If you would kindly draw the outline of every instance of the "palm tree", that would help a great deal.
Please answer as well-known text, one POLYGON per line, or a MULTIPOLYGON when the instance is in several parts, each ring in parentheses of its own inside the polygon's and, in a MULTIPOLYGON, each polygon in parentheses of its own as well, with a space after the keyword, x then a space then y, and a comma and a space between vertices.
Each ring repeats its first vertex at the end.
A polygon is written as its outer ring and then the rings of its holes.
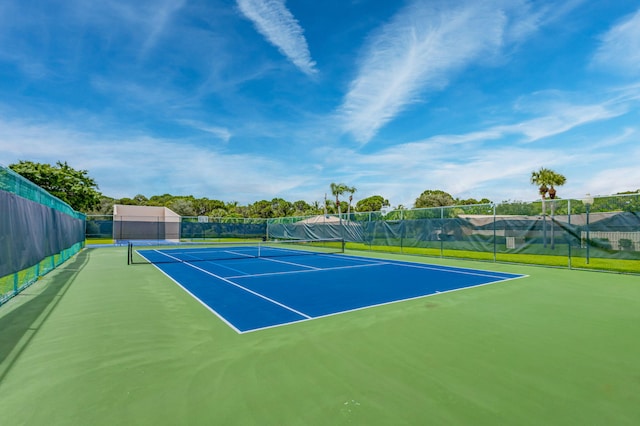
POLYGON ((339 197, 346 192, 353 194, 356 190, 355 187, 350 187, 343 183, 331 183, 330 186, 332 195, 336 196, 336 207, 340 218, 341 213, 341 209, 339 197))
MULTIPOLYGON (((555 200, 557 193, 555 186, 563 186, 566 182, 566 177, 550 169, 542 167, 537 171, 533 171, 530 178, 531 184, 537 185, 542 201, 543 229, 543 244, 546 248, 546 207, 545 202, 548 193, 551 200, 555 200)), ((555 201, 552 201, 551 207, 552 211, 551 214, 553 219, 555 211, 555 201)), ((554 247, 554 238, 553 233, 554 229, 552 225, 551 231, 552 235, 551 239, 552 243, 552 250, 554 247)))
POLYGON ((347 218, 350 219, 350 215, 351 207, 353 199, 353 195, 356 191, 356 188, 354 187, 347 187, 345 191, 349 193, 349 198, 348 211, 347 218))
POLYGON ((547 184, 549 179, 549 175, 550 169, 542 168, 538 171, 532 171, 530 179, 531 184, 537 185, 539 188, 539 193, 543 201, 543 213, 544 211, 544 201, 549 190, 547 184))
POLYGON ((339 198, 345 191, 346 185, 341 183, 331 183, 330 186, 331 192, 334 197, 335 195, 336 203, 336 209, 340 218, 341 213, 340 208, 340 203, 339 198))
MULTIPOLYGON (((549 186, 549 197, 555 200, 557 191, 556 192, 555 186, 563 186, 566 182, 566 177, 558 173, 551 171, 550 175, 549 186)), ((552 209, 553 207, 555 203, 552 203, 552 209)))

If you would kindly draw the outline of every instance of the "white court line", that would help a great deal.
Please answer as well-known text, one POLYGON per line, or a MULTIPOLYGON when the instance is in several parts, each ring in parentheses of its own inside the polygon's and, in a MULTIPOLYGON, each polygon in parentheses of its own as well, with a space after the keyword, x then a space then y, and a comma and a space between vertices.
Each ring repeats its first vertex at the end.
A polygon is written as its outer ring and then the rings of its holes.
MULTIPOLYGON (((237 333, 240 334, 245 333, 240 330, 223 316, 202 300, 179 282, 171 275, 155 264, 152 265, 164 275, 176 284, 192 297, 199 303, 215 315, 237 333)), ((139 252, 140 256, 146 259, 151 263, 151 261, 139 252)))
MULTIPOLYGON (((223 258, 225 257, 220 258, 208 259, 196 256, 194 254, 201 253, 205 253, 209 254, 212 252, 208 251, 194 252, 185 251, 181 253, 179 253, 191 257, 193 261, 216 261, 233 260, 237 260, 230 258, 223 258)), ((241 252, 230 250, 221 250, 223 251, 218 250, 217 253, 226 253, 238 256, 238 259, 251 258, 256 258, 257 256, 250 254, 246 254, 241 252)))
MULTIPOLYGON (((231 250, 224 250, 223 252, 232 254, 237 255, 242 257, 239 258, 245 258, 243 257, 249 258, 253 258, 260 257, 253 254, 246 254, 244 253, 231 250)), ((229 260, 231 259, 226 259, 223 258, 218 260, 229 260)))
POLYGON ((207 274, 230 284, 247 292, 270 302, 299 315, 303 316, 304 318, 311 319, 312 317, 294 309, 275 300, 261 294, 231 281, 229 279, 219 276, 199 267, 194 265, 190 263, 183 263, 183 264, 198 270, 207 274))
MULTIPOLYGON (((212 252, 209 250, 203 250, 197 251, 191 250, 169 249, 167 250, 172 250, 176 254, 186 255, 191 258, 190 260, 208 261, 197 256, 195 256, 199 253, 204 253, 208 254, 212 252)), ((259 257, 253 254, 248 254, 241 252, 233 250, 218 250, 218 252, 227 253, 232 254, 239 257, 240 259, 245 258, 257 258, 259 257)), ((152 249, 152 251, 167 257, 183 262, 184 260, 180 258, 165 252, 166 249, 152 249)), ((218 259, 211 259, 211 261, 218 260, 231 260, 227 258, 220 258, 218 259)), ((142 257, 147 258, 137 250, 135 251, 142 257)), ((148 248, 143 250, 149 250, 148 248)))
POLYGON ((433 293, 416 296, 369 305, 345 310, 322 315, 303 320, 291 321, 284 323, 267 326, 239 332, 239 334, 244 334, 288 325, 298 323, 335 316, 347 313, 359 311, 377 307, 410 301, 439 295, 443 294, 486 286, 508 281, 529 277, 526 275, 518 276, 507 278, 502 278, 495 281, 473 285, 465 287, 461 287, 442 291, 436 291, 433 293))
MULTIPOLYGON (((458 274, 475 276, 502 279, 506 278, 503 276, 493 274, 489 271, 484 271, 469 269, 469 271, 459 270, 459 268, 452 269, 445 266, 441 267, 432 265, 408 262, 396 262, 391 260, 377 263, 368 263, 364 265, 352 265, 343 267, 327 268, 319 268, 316 270, 327 270, 346 269, 367 266, 384 265, 386 264, 421 269, 431 270, 458 274)), ((249 274, 241 276, 235 276, 230 278, 236 278, 260 276, 310 272, 314 270, 309 271, 295 271, 274 273, 256 274, 249 274)), ((369 258, 361 258, 350 256, 347 259, 361 260, 364 262, 370 262, 369 258)), ((346 259, 345 257, 336 255, 328 254, 327 257, 346 259)), ((165 253, 159 252, 166 256, 176 258, 165 253)), ((291 263, 292 265, 303 266, 309 266, 299 264, 291 263)), ((289 263, 291 262, 286 262, 282 261, 282 263, 289 263)), ((265 260, 269 258, 261 258, 265 260)))
MULTIPOLYGON (((475 273, 471 272, 448 269, 445 267, 428 266, 420 264, 404 263, 394 263, 395 265, 421 269, 433 270, 438 271, 455 273, 464 275, 468 275, 484 277, 493 278, 504 279, 505 277, 498 275, 494 275, 487 271, 487 273, 475 273)), ((509 275, 516 275, 518 274, 513 274, 509 273, 509 275)))
MULTIPOLYGON (((391 265, 411 267, 414 268, 425 269, 469 275, 480 276, 494 278, 505 279, 505 276, 495 275, 490 271, 461 267, 457 267, 439 266, 431 264, 406 261, 402 261, 386 260, 386 263, 391 265)), ((363 259, 363 261, 368 261, 375 260, 375 258, 370 258, 346 255, 345 257, 333 255, 329 255, 328 257, 332 257, 351 260, 354 259, 363 259)), ((503 274, 507 274, 516 278, 527 275, 525 275, 506 272, 503 274)), ((508 277, 509 280, 512 277, 508 277)))
POLYGON ((318 271, 322 271, 322 268, 318 268, 314 266, 308 265, 306 265, 303 263, 288 262, 283 260, 277 259, 275 259, 271 257, 261 257, 260 260, 265 260, 269 262, 279 263, 283 263, 287 265, 299 266, 303 268, 313 269, 318 271))
MULTIPOLYGON (((228 277, 231 279, 257 277, 263 276, 280 275, 302 273, 317 271, 327 271, 375 266, 388 265, 429 270, 458 274, 492 278, 502 280, 512 278, 493 274, 489 271, 475 270, 476 272, 472 269, 468 271, 435 266, 424 264, 405 262, 384 261, 376 262, 371 262, 371 259, 362 259, 363 262, 369 262, 361 265, 353 265, 337 267, 323 268, 317 268, 309 270, 276 272, 257 274, 248 274, 240 276, 236 276, 228 277)), ((326 257, 334 257, 344 260, 362 260, 357 257, 351 257, 347 258, 334 255, 329 255, 326 257)), ((289 262, 280 261, 280 262, 297 266, 310 267, 306 265, 289 262)), ((266 260, 278 261, 277 260, 266 258, 260 258, 266 260)), ((517 274, 507 273, 510 275, 514 275, 518 278, 517 274)))
POLYGON ((387 262, 380 262, 378 263, 373 263, 362 265, 355 265, 343 266, 327 268, 316 268, 312 270, 285 271, 246 275, 235 276, 227 277, 230 279, 246 278, 255 277, 272 276, 294 274, 314 272, 327 271, 361 268, 385 265, 391 264, 387 262))
MULTIPOLYGON (((181 262, 182 264, 193 268, 228 283, 249 293, 268 301, 285 309, 295 313, 304 317, 304 318, 311 319, 312 317, 308 315, 294 309, 275 300, 233 282, 226 278, 222 277, 188 262, 181 262)), ((162 252, 165 256, 180 260, 180 259, 162 252)))
MULTIPOLYGON (((190 251, 179 251, 177 254, 187 255, 187 259, 182 259, 178 257, 173 256, 159 249, 152 250, 157 253, 177 261, 180 263, 188 263, 194 261, 201 261, 213 264, 220 267, 239 273, 245 273, 244 271, 237 269, 218 263, 216 263, 220 261, 231 260, 231 259, 220 258, 216 259, 206 260, 199 257, 193 255, 192 253, 211 253, 208 251, 202 251, 198 252, 190 251)), ((242 256, 237 259, 252 258, 258 258, 254 255, 251 255, 235 251, 224 250, 223 253, 227 253, 239 256, 242 256)), ((137 251, 140 256, 146 259, 146 257, 137 251)))
POLYGON ((217 267, 225 269, 231 271, 241 274, 248 275, 248 273, 244 271, 239 269, 233 268, 217 261, 206 261, 203 263, 214 265, 217 267))
MULTIPOLYGON (((329 255, 326 256, 344 260, 354 260, 368 263, 361 265, 357 265, 320 269, 319 271, 328 270, 345 269, 385 265, 394 265, 470 275, 494 278, 496 281, 451 289, 423 295, 380 303, 312 317, 242 286, 187 262, 182 262, 185 264, 266 300, 304 317, 305 319, 286 322, 269 326, 242 331, 237 328, 225 318, 179 283, 170 275, 158 268, 161 272, 177 284, 206 308, 212 312, 231 328, 239 334, 244 334, 306 321, 323 318, 385 305, 398 303, 437 295, 452 292, 474 288, 528 277, 528 275, 521 275, 509 273, 510 277, 494 275, 489 271, 476 270, 471 268, 462 268, 451 269, 445 266, 439 267, 434 265, 406 262, 385 261, 372 263, 376 259, 370 258, 362 258, 355 256, 329 255), (468 272, 459 270, 460 269, 468 269, 468 272), (487 273, 476 273, 478 271, 487 273)), ((296 271, 239 276, 230 278, 242 278, 267 275, 277 275, 310 272, 315 272, 315 270, 296 271)), ((172 256, 159 252, 168 257, 172 256)))
POLYGON ((259 258, 262 260, 269 261, 276 263, 280 263, 285 264, 296 266, 303 267, 313 270, 324 270, 321 268, 319 268, 308 265, 285 261, 272 258, 264 257, 259 258))
MULTIPOLYGON (((219 259, 204 262, 215 265, 222 268, 236 272, 243 275, 236 276, 230 278, 236 278, 246 276, 255 276, 243 270, 230 267, 220 262, 224 262, 226 260, 232 260, 230 259, 219 259)), ((307 268, 311 270, 322 270, 321 268, 317 268, 312 266, 279 260, 270 258, 262 257, 250 257, 253 259, 273 262, 302 267, 307 268)), ((238 258, 233 260, 239 260, 238 258)))

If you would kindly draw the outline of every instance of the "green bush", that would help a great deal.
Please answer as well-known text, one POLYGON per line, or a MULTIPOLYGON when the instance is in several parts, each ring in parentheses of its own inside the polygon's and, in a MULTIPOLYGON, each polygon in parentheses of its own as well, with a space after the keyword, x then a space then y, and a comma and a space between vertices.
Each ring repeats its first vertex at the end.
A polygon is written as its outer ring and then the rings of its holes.
POLYGON ((620 239, 619 241, 619 245, 621 250, 627 250, 632 251, 634 246, 634 242, 630 239, 620 239))

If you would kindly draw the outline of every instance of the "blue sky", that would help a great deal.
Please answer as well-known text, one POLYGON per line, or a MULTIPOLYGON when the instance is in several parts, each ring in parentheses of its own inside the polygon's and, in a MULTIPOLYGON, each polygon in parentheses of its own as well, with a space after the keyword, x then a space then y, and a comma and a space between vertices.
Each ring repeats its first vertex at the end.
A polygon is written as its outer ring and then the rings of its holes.
POLYGON ((332 181, 356 187, 355 201, 376 194, 409 208, 425 189, 442 189, 459 198, 488 198, 494 201, 536 199, 536 189, 528 182, 532 171, 545 166, 566 175, 568 182, 558 193, 561 198, 581 198, 587 193, 603 195, 640 189, 640 1, 443 0, 405 1, 361 0, 136 0, 103 0, 3 0, 0 4, 0 163, 6 166, 19 160, 53 163, 66 160, 74 168, 88 170, 104 194, 117 198, 169 193, 248 203, 276 197, 310 202, 322 200, 332 181))

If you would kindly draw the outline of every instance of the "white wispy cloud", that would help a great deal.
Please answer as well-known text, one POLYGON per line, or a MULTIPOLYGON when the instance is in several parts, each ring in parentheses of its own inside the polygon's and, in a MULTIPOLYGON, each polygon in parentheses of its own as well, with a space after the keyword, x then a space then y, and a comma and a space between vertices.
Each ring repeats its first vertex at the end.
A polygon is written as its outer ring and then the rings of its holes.
MULTIPOLYGON (((418 195, 427 189, 440 189, 462 198, 472 197, 477 198, 487 197, 495 201, 501 201, 509 198, 526 200, 530 193, 536 195, 533 190, 529 191, 528 178, 531 171, 539 167, 539 158, 562 159, 562 148, 540 150, 534 146, 508 147, 474 146, 473 148, 459 147, 453 150, 448 146, 430 142, 400 144, 372 154, 363 155, 356 151, 342 148, 332 149, 324 154, 336 160, 334 166, 344 175, 347 182, 356 181, 359 195, 363 198, 373 195, 383 195, 395 206, 401 204, 408 207, 412 206, 418 195)), ((555 166, 547 163, 548 168, 555 166)))
POLYGON ((173 15, 175 14, 183 7, 186 0, 167 0, 162 3, 154 3, 154 8, 150 16, 147 17, 148 27, 148 33, 146 39, 143 44, 142 49, 143 54, 146 54, 149 50, 153 48, 167 27, 173 15))
POLYGON ((528 183, 531 172, 543 166, 559 171, 568 177, 568 183, 560 190, 563 198, 579 198, 588 192, 605 194, 623 190, 631 185, 637 173, 633 172, 623 179, 613 179, 618 170, 632 169, 629 160, 611 157, 606 151, 588 147, 556 145, 541 148, 536 145, 497 146, 489 144, 457 147, 453 149, 446 145, 425 142, 400 145, 371 154, 363 155, 356 151, 342 148, 332 149, 323 154, 336 160, 334 166, 348 183, 356 182, 359 197, 364 198, 373 195, 382 195, 394 205, 412 206, 418 195, 427 189, 439 189, 461 198, 488 198, 493 201, 516 200, 530 201, 536 198, 536 190, 528 183), (611 178, 597 185, 592 172, 596 167, 600 167, 604 176, 611 178), (608 188, 597 192, 596 188, 608 188))
POLYGON ((542 27, 549 25, 563 18, 588 0, 566 0, 562 2, 551 2, 547 5, 542 2, 532 2, 525 0, 506 0, 501 3, 497 0, 495 6, 508 12, 510 18, 505 33, 505 38, 511 42, 518 43, 524 40, 536 32, 542 27))
POLYGON ((29 12, 24 12, 24 2, 17 0, 4 0, 0 6, 0 60, 16 63, 27 77, 34 79, 56 78, 66 80, 74 77, 76 73, 83 75, 82 65, 88 55, 104 58, 116 52, 131 61, 132 57, 145 57, 170 30, 171 19, 182 9, 186 0, 139 0, 135 2, 124 0, 108 0, 90 3, 80 0, 69 0, 57 3, 52 8, 38 7, 29 12))
POLYGON ((72 167, 89 171, 90 176, 98 182, 102 193, 116 198, 131 197, 140 192, 147 196, 166 193, 168 187, 176 195, 192 195, 248 203, 282 194, 306 182, 309 178, 303 169, 297 172, 293 166, 260 154, 244 153, 229 153, 220 147, 208 145, 204 146, 192 141, 183 139, 156 138, 135 133, 98 133, 61 122, 15 119, 0 119, 0 150, 3 154, 4 167, 19 160, 26 160, 53 164, 57 161, 67 161, 72 167))
POLYGON ((591 102, 576 102, 571 100, 576 94, 557 91, 538 94, 518 100, 514 109, 531 117, 507 124, 498 124, 477 131, 459 134, 438 135, 425 139, 431 143, 449 145, 486 142, 502 139, 508 136, 513 137, 513 143, 531 143, 567 133, 582 126, 611 119, 622 116, 633 110, 639 104, 638 89, 632 86, 622 89, 615 89, 599 95, 591 102))
POLYGON ((601 43, 594 56, 592 63, 595 66, 616 71, 625 74, 637 76, 640 71, 640 9, 634 13, 624 18, 601 37, 601 43))
POLYGON ((107 40, 116 39, 120 37, 129 39, 133 47, 138 49, 143 56, 158 43, 159 39, 168 28, 171 20, 183 7, 187 0, 139 0, 135 2, 124 0, 106 0, 102 2, 89 4, 80 0, 69 0, 64 4, 68 9, 67 13, 74 15, 76 23, 91 23, 93 32, 95 31, 107 40))
POLYGON ((531 172, 543 166, 558 170, 569 178, 569 182, 562 190, 562 198, 583 196, 586 192, 607 194, 628 189, 637 173, 630 173, 623 179, 611 179, 596 186, 591 174, 596 170, 604 176, 613 178, 618 170, 633 169, 634 158, 621 158, 612 147, 628 147, 634 145, 640 126, 628 126, 622 130, 615 126, 593 139, 575 138, 581 127, 594 123, 617 119, 629 113, 638 103, 633 86, 611 91, 590 103, 576 103, 569 101, 577 94, 560 92, 548 93, 540 99, 536 96, 520 99, 518 107, 521 111, 527 111, 530 117, 516 122, 486 126, 478 125, 477 130, 458 134, 439 134, 417 141, 402 143, 374 152, 363 153, 354 148, 338 147, 323 147, 314 155, 333 159, 333 166, 347 181, 354 180, 358 182, 359 193, 370 195, 382 194, 394 204, 411 205, 417 196, 426 189, 441 189, 459 197, 489 198, 497 202, 509 199, 518 200, 532 200, 535 194, 528 181, 531 172))
MULTIPOLYGON (((619 192, 640 190, 640 169, 636 166, 631 166, 627 167, 622 167, 608 168, 597 173, 589 177, 586 183, 586 188, 589 188, 588 192, 592 194, 603 195, 613 194, 619 192)), ((636 159, 640 154, 640 150, 635 151, 636 159)))
POLYGON ((224 127, 218 126, 214 126, 207 124, 194 120, 185 119, 183 120, 178 120, 178 122, 182 124, 213 135, 224 142, 229 142, 232 136, 232 134, 230 130, 224 127))
POLYGON ((41 79, 49 77, 51 73, 47 65, 46 48, 33 42, 33 36, 43 38, 44 29, 48 27, 49 16, 39 8, 34 9, 31 13, 25 13, 21 10, 22 2, 9 0, 0 3, 0 63, 12 63, 27 77, 31 79, 41 79))
POLYGON ((555 8, 542 6, 538 8, 526 1, 493 0, 484 2, 434 2, 415 1, 396 15, 392 20, 373 35, 365 50, 356 76, 338 111, 341 117, 343 130, 352 134, 359 143, 366 143, 384 126, 413 103, 420 101, 426 93, 442 89, 463 69, 473 63, 489 63, 501 54, 505 47, 520 43, 543 26, 558 19, 579 4, 582 0, 571 1, 561 8, 555 8))
POLYGON ((524 138, 524 142, 534 142, 555 135, 561 134, 580 126, 588 123, 605 120, 611 118, 624 114, 626 111, 623 109, 608 108, 607 106, 599 104, 593 105, 567 105, 550 108, 550 113, 544 116, 536 118, 512 125, 498 126, 492 130, 507 133, 521 134, 524 138))
POLYGON ((354 79, 339 111, 344 117, 344 130, 353 134, 359 142, 366 143, 376 134, 378 130, 409 105, 417 100, 422 92, 443 87, 455 72, 484 54, 490 54, 501 45, 505 20, 504 15, 498 10, 478 4, 468 4, 448 9, 421 2, 415 2, 399 13, 373 37, 367 47, 356 78, 354 79))
POLYGON ((312 59, 302 27, 285 5, 285 0, 237 0, 238 8, 248 19, 252 21, 259 32, 298 68, 306 74, 311 75, 317 73, 316 64, 312 59))
MULTIPOLYGON (((519 143, 530 143, 568 132, 580 126, 617 117, 626 113, 630 107, 629 103, 623 104, 616 103, 612 105, 610 101, 606 100, 602 103, 581 105, 568 103, 558 104, 554 102, 545 105, 546 114, 510 124, 500 124, 476 131, 462 134, 456 134, 438 135, 428 138, 423 141, 405 144, 415 150, 425 144, 429 146, 447 146, 488 142, 502 139, 509 136, 514 138, 513 141, 519 143)), ((423 154, 428 155, 428 151, 423 154)))

